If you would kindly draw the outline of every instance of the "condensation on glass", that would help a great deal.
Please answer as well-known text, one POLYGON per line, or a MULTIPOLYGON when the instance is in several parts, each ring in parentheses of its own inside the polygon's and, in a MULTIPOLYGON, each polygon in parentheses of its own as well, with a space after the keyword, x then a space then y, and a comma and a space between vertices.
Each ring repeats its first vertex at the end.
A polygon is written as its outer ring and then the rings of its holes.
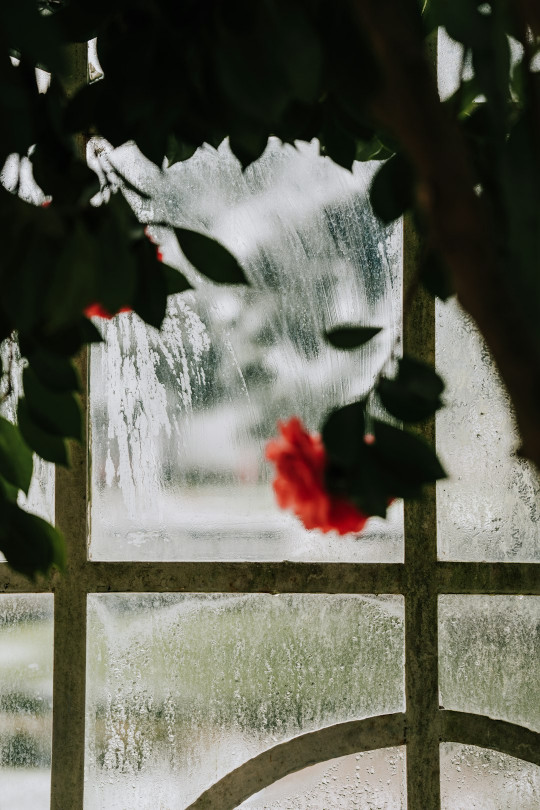
POLYGON ((540 805, 540 767, 516 758, 505 755, 489 749, 452 743, 441 744, 441 810, 537 810, 540 805))
POLYGON ((144 810, 149 807, 171 810, 185 807, 220 778, 255 755, 295 735, 353 719, 404 710, 403 597, 330 595, 177 595, 89 595, 85 809, 144 810))
POLYGON ((509 401, 486 347, 471 319, 460 310, 456 301, 437 305, 437 366, 447 385, 444 397, 446 405, 437 415, 437 448, 450 478, 438 483, 437 500, 439 557, 449 560, 525 562, 540 562, 540 481, 529 463, 517 457, 518 438, 511 415, 509 401))
POLYGON ((402 810, 406 810, 406 773, 405 746, 393 748, 380 749, 337 758, 304 769, 283 778, 239 805, 238 810, 331 810, 402 810))
POLYGON ((0 596, 0 807, 9 810, 49 810, 52 715, 53 615, 53 596, 49 594, 34 595, 0 596))
POLYGON ((262 158, 243 172, 225 142, 217 151, 205 145, 189 160, 160 173, 131 146, 106 154, 99 143, 102 164, 116 165, 152 198, 138 202, 130 192, 126 192, 142 221, 166 222, 213 234, 239 258, 253 285, 249 287, 219 287, 202 279, 184 259, 169 228, 153 229, 168 263, 183 270, 197 289, 171 299, 162 332, 146 327, 136 315, 125 314, 101 324, 107 343, 91 350, 92 487, 92 529, 90 556, 94 559, 184 559, 402 561, 402 505, 392 506, 388 523, 374 518, 361 536, 341 537, 305 531, 297 519, 276 507, 271 487, 272 470, 263 457, 266 440, 277 433, 277 421, 299 415, 311 430, 318 430, 328 410, 365 392, 388 353, 399 320, 401 245, 399 227, 384 230, 374 218, 366 195, 375 166, 357 163, 352 174, 319 155, 317 142, 286 147, 273 138, 262 158), (387 327, 382 334, 356 352, 337 351, 326 344, 322 332, 336 325, 353 322, 387 327))
POLYGON ((540 732, 540 596, 475 596, 447 595, 439 597, 439 640, 441 704, 444 708, 481 714, 526 726, 540 732))
MULTIPOLYGON (((17 341, 9 339, 0 343, 0 359, 1 367, 5 372, 2 378, 2 387, 0 391, 0 415, 12 422, 16 423, 17 400, 22 391, 22 371, 24 362, 21 358, 17 341)), ((27 496, 19 491, 19 505, 50 522, 54 523, 54 498, 55 488, 54 465, 43 460, 38 455, 34 454, 34 469, 30 488, 27 496)))

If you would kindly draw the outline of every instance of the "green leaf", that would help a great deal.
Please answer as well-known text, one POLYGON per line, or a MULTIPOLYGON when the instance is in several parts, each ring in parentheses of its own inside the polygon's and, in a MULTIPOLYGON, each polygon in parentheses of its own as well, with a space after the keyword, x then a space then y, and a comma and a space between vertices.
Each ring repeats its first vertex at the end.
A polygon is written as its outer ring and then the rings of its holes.
POLYGON ((69 449, 66 440, 58 436, 52 434, 44 430, 34 422, 30 414, 24 399, 20 399, 18 405, 18 423, 20 431, 25 441, 29 447, 45 460, 53 463, 60 464, 66 467, 70 465, 69 449))
POLYGON ((435 413, 443 404, 440 397, 444 389, 444 384, 442 380, 432 367, 411 357, 406 356, 400 359, 398 373, 395 379, 382 378, 377 385, 376 390, 381 402, 389 413, 397 419, 406 422, 416 422, 427 418, 435 413))
POLYGON ((422 284, 427 291, 433 296, 445 301, 450 297, 455 294, 452 278, 448 270, 436 254, 429 252, 421 261, 419 273, 422 284))
POLYGON ((419 436, 374 419, 375 443, 372 447, 386 467, 397 479, 401 479, 407 486, 418 486, 444 478, 446 474, 433 448, 423 439, 419 436))
POLYGON ((81 391, 81 383, 79 373, 70 358, 60 356, 49 351, 43 348, 39 348, 27 355, 30 365, 40 382, 52 391, 58 392, 81 391))
POLYGON ((48 315, 48 327, 51 331, 68 326, 75 321, 88 303, 96 299, 99 266, 97 241, 79 220, 75 226, 56 262, 53 277, 48 288, 44 304, 48 315))
POLYGON ((53 391, 41 382, 32 367, 28 366, 23 370, 23 383, 28 411, 34 422, 44 430, 57 436, 66 437, 82 440, 83 422, 80 403, 76 395, 71 392, 61 392, 53 391))
POLYGON ((243 270, 234 256, 222 245, 207 235, 183 228, 175 228, 175 233, 178 239, 180 246, 186 257, 195 268, 216 283, 238 284, 249 284, 243 270))
POLYGON ((33 461, 32 452, 24 441, 18 428, 4 418, 0 416, 0 473, 6 480, 10 484, 27 494, 31 481, 33 469, 33 461))
POLYGON ((406 159, 397 153, 381 166, 373 180, 370 191, 370 200, 375 214, 385 223, 389 223, 400 217, 404 212, 411 208, 414 200, 414 176, 410 165, 406 159))
POLYGON ((167 291, 167 295, 172 295, 184 292, 193 288, 182 273, 166 264, 162 262, 162 275, 165 281, 167 291))
POLYGON ((87 318, 81 316, 76 323, 56 331, 54 333, 40 336, 40 343, 50 351, 63 357, 68 357, 76 355, 83 345, 87 344, 103 342, 103 337, 95 325, 87 318))
POLYGON ((381 332, 381 327, 349 326, 341 326, 326 332, 325 337, 328 342, 337 349, 342 349, 346 350, 358 348, 371 340, 375 336, 381 332))
POLYGON ((326 117, 321 136, 322 153, 326 156, 331 158, 335 163, 349 170, 351 170, 358 151, 357 146, 357 139, 329 112, 326 117))
POLYGON ((366 400, 360 400, 332 411, 327 418, 322 429, 322 438, 329 458, 345 466, 355 466, 364 453, 367 446, 364 441, 365 429, 365 418, 366 400))
POLYGON ((33 578, 39 573, 47 574, 54 565, 63 572, 66 564, 66 553, 64 539, 59 531, 39 517, 28 513, 11 501, 2 499, 0 503, 0 549, 13 569, 33 578))

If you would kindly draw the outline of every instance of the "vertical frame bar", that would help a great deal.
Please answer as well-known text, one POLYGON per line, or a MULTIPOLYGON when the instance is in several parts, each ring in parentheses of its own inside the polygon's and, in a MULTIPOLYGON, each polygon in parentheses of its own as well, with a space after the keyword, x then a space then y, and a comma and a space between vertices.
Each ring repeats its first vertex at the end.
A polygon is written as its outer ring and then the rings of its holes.
MULTIPOLYGON (((88 426, 88 353, 84 348, 77 361, 81 382, 85 442, 71 445, 72 463, 70 469, 56 467, 55 508, 55 522, 66 538, 68 558, 67 570, 64 576, 59 578, 55 590, 54 631, 53 712, 51 788, 51 810, 82 810, 84 785, 85 712, 86 650, 86 590, 84 586, 84 570, 87 554, 88 455, 87 448, 88 426)), ((62 81, 68 95, 74 94, 79 87, 88 82, 88 47, 86 42, 68 47, 68 70, 62 81)), ((86 140, 83 135, 78 135, 77 148, 81 159, 86 160, 86 140)))
MULTIPOLYGON (((437 523, 436 514, 436 493, 434 483, 427 488, 421 501, 405 501, 404 510, 406 595, 405 600, 405 670, 408 810, 440 810, 440 793, 438 667, 437 523)), ((404 291, 403 350, 428 363, 435 363, 435 301, 420 287, 416 289, 421 246, 410 215, 404 217, 403 232, 403 277, 404 291), (406 294, 409 289, 415 289, 414 296, 406 294)), ((435 417, 418 428, 418 433, 432 445, 435 441, 435 417)))

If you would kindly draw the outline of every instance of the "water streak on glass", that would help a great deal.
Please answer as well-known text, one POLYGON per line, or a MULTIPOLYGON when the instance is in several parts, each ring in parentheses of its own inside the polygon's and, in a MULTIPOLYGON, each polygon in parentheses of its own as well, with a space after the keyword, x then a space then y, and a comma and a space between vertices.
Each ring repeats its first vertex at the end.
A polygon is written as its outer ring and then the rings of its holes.
MULTIPOLYGON (((20 491, 18 501, 20 506, 52 523, 54 522, 54 496, 55 488, 54 465, 41 459, 38 455, 34 454, 33 459, 34 463, 33 476, 27 497, 20 491)), ((23 362, 20 355, 17 341, 9 339, 0 344, 0 358, 1 366, 5 371, 0 392, 0 415, 12 422, 16 423, 17 400, 22 391, 22 376, 23 362)))
POLYGON ((353 719, 404 710, 403 597, 311 595, 144 595, 90 595, 89 600, 85 809, 90 810, 106 807, 113 810, 181 809, 219 779, 255 755, 295 735, 353 719))
POLYGON ((447 385, 444 397, 447 404, 437 415, 437 447, 450 478, 437 484, 439 557, 443 559, 477 561, 540 562, 540 544, 538 540, 540 528, 540 482, 530 463, 516 457, 518 438, 511 415, 509 400, 496 372, 488 351, 471 319, 460 310, 456 301, 437 305, 437 366, 447 385))
POLYGON ((397 327, 401 297, 399 228, 383 229, 374 217, 366 196, 375 165, 357 164, 350 173, 318 155, 318 143, 285 146, 272 139, 263 157, 244 172, 225 144, 217 150, 204 146, 193 158, 160 173, 131 146, 112 152, 108 158, 152 198, 141 200, 126 192, 142 220, 177 224, 214 235, 238 257, 253 284, 250 288, 219 287, 202 279, 182 255, 169 228, 153 229, 153 236, 161 242, 166 261, 185 272, 198 289, 171 299, 162 333, 145 326, 137 316, 123 314, 102 326, 107 343, 91 350, 92 481, 93 485, 91 555, 94 559, 283 559, 400 561, 402 557, 402 505, 393 505, 389 522, 373 519, 363 535, 343 538, 305 531, 296 518, 277 509, 270 486, 272 471, 264 459, 264 443, 276 433, 276 421, 298 414, 312 431, 318 429, 330 408, 365 393, 387 354, 397 327), (322 338, 325 329, 351 322, 387 327, 368 345, 353 353, 331 349, 322 338))
POLYGON ((530 763, 488 749, 445 742, 441 747, 441 810, 537 810, 540 805, 540 767, 530 763))
POLYGON ((0 596, 0 807, 9 810, 49 810, 52 716, 53 613, 53 596, 48 594, 34 595, 0 596))
POLYGON ((282 779, 242 803, 237 810, 330 810, 402 810, 406 810, 406 779, 405 746, 364 752, 339 758, 309 767, 282 779))
POLYGON ((540 596, 466 596, 451 595, 439 597, 439 639, 441 704, 444 708, 481 714, 526 726, 540 732, 540 596))

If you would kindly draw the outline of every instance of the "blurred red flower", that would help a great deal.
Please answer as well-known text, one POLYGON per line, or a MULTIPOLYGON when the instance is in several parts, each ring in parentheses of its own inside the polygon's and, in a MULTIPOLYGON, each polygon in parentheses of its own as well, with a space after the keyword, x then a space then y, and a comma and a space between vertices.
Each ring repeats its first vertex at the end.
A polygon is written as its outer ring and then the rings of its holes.
POLYGON ((266 458, 275 464, 277 473, 273 486, 279 506, 285 509, 291 509, 300 519, 307 529, 318 529, 324 532, 335 530, 340 534, 359 532, 364 528, 369 516, 361 512, 350 502, 327 492, 325 488, 324 473, 326 462, 326 451, 319 435, 308 433, 298 417, 293 417, 287 422, 278 423, 281 436, 268 442, 266 449, 266 458))
POLYGON ((95 316, 107 319, 112 319, 117 314, 124 312, 129 312, 133 310, 129 307, 123 307, 118 310, 118 312, 112 314, 105 309, 100 303, 95 303, 85 308, 84 313, 87 318, 95 317, 95 316))

